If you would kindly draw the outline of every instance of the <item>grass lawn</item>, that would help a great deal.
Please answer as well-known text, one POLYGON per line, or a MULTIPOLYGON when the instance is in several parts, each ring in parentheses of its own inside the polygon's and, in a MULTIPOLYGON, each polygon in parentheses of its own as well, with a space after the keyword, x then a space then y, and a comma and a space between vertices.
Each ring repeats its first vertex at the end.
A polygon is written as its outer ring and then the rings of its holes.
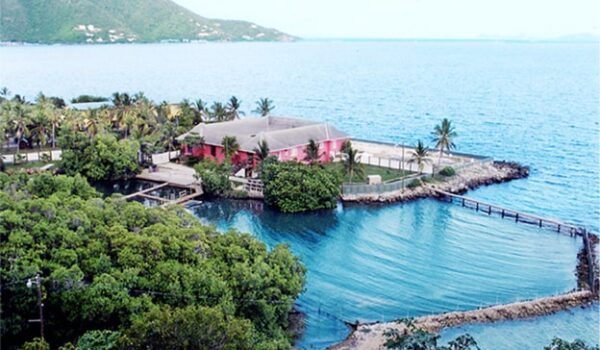
MULTIPOLYGON (((364 171, 364 177, 360 178, 355 175, 351 181, 356 183, 360 182, 364 182, 366 183, 368 175, 380 175, 383 182, 391 180, 396 179, 412 174, 412 172, 393 169, 362 164, 364 171)), ((324 165, 325 167, 333 170, 339 173, 343 178, 343 182, 350 182, 349 176, 345 176, 344 167, 342 162, 333 162, 324 165)))

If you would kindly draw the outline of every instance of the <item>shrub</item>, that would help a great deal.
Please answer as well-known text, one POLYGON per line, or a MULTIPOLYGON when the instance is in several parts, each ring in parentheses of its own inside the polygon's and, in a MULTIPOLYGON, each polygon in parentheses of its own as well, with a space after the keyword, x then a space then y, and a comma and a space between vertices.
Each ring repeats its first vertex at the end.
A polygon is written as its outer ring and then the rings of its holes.
POLYGON ((224 193, 225 197, 229 198, 238 199, 244 199, 248 198, 248 192, 247 192, 243 190, 229 190, 224 193))
POLYGON ((439 171, 439 175, 441 175, 447 177, 454 176, 456 173, 455 169, 453 167, 447 166, 445 167, 439 171))
POLYGON ((337 204, 337 199, 340 193, 341 180, 339 176, 332 171, 317 165, 310 166, 294 162, 274 162, 265 164, 262 175, 262 178, 265 185, 264 192, 265 202, 269 205, 281 211, 290 213, 321 209, 327 209, 334 208, 337 204))
POLYGON ((120 337, 120 333, 118 332, 107 330, 93 330, 85 333, 80 337, 77 343, 76 350, 114 350, 118 349, 118 342, 120 337))
POLYGON ((51 155, 48 153, 42 153, 40 156, 40 160, 45 163, 47 163, 51 161, 51 155))
POLYGON ((114 180, 125 179, 130 177, 139 171, 138 154, 140 147, 137 142, 128 140, 118 140, 115 136, 108 134, 100 134, 91 139, 86 134, 78 132, 68 132, 60 138, 59 144, 63 151, 62 153, 61 160, 57 165, 68 175, 73 175, 80 173, 89 179, 97 181, 106 180, 114 180))
POLYGON ((231 188, 231 183, 229 179, 231 172, 231 166, 226 162, 219 164, 213 160, 209 159, 206 159, 195 166, 196 176, 201 179, 203 190, 207 195, 221 195, 230 190, 231 188))
POLYGON ((23 344, 20 348, 20 350, 49 350, 50 348, 49 344, 43 339, 41 338, 34 338, 34 339, 30 341, 23 344))
POLYGON ((413 189, 422 185, 422 181, 419 179, 414 179, 406 186, 410 189, 413 189))
POLYGON ((100 102, 104 102, 108 101, 108 98, 104 97, 88 95, 81 95, 71 100, 71 103, 81 103, 100 102))

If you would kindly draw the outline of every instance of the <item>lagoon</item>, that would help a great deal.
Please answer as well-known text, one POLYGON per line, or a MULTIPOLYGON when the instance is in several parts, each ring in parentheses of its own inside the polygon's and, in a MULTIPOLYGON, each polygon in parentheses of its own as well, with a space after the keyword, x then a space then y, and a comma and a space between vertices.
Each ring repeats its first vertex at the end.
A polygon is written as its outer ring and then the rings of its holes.
POLYGON ((576 286, 574 271, 581 240, 479 214, 463 208, 427 199, 410 203, 374 206, 362 205, 339 206, 336 210, 304 214, 282 214, 266 208, 262 202, 226 200, 209 201, 191 209, 192 213, 208 224, 216 225, 220 230, 235 229, 251 233, 271 247, 279 243, 288 244, 293 252, 301 257, 308 270, 306 292, 298 299, 298 306, 307 316, 306 331, 298 346, 319 349, 341 340, 349 333, 343 322, 368 321, 388 321, 397 318, 476 308, 485 305, 508 302, 569 291, 576 286))

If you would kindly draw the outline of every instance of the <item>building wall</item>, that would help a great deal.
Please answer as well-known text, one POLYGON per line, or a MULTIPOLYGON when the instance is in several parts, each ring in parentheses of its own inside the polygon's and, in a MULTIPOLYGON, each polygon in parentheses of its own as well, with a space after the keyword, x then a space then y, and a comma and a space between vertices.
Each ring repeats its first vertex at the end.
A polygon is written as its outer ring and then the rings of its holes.
MULTIPOLYGON (((345 141, 349 140, 349 137, 344 139, 340 139, 324 141, 319 144, 319 152, 321 155, 319 161, 323 163, 331 161, 334 157, 340 153, 345 141)), ((303 162, 306 156, 306 149, 307 143, 302 145, 298 145, 294 147, 282 150, 272 151, 270 154, 277 157, 280 161, 291 161, 293 160, 303 162)))
MULTIPOLYGON (((225 156, 222 145, 212 145, 206 144, 202 147, 194 147, 190 150, 186 145, 182 145, 182 153, 186 155, 192 155, 196 157, 202 157, 214 159, 219 163, 225 161, 225 156)), ((345 141, 349 140, 349 138, 324 141, 319 144, 320 162, 325 163, 331 161, 334 157, 340 153, 345 141)), ((305 162, 307 144, 303 144, 288 149, 273 151, 269 154, 275 156, 281 161, 296 161, 305 162)), ((256 164, 253 153, 249 153, 244 151, 240 151, 232 158, 232 163, 237 164, 244 162, 249 159, 253 160, 253 164, 256 164)))
MULTIPOLYGON (((220 163, 226 159, 223 147, 220 145, 212 145, 206 144, 201 147, 194 147, 190 149, 185 145, 182 145, 182 153, 186 155, 192 155, 195 157, 202 157, 212 159, 220 163)), ((249 159, 253 159, 253 154, 243 151, 238 151, 234 157, 233 155, 232 164, 238 164, 244 162, 249 159)))

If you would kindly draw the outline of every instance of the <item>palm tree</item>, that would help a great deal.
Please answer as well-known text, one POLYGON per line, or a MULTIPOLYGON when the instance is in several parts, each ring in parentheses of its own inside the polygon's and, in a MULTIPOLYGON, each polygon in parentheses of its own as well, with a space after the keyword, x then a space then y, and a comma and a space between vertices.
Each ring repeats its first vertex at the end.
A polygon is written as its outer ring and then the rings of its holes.
POLYGON ((41 148, 47 144, 47 129, 48 119, 42 108, 41 109, 39 104, 36 113, 32 121, 32 127, 30 131, 31 135, 32 143, 34 139, 37 143, 41 148))
POLYGON ((456 147, 453 140, 457 135, 450 121, 446 118, 444 118, 440 125, 436 125, 432 133, 436 148, 439 148, 439 154, 438 165, 441 161, 441 158, 444 150, 447 150, 449 152, 456 147))
POLYGON ((422 173, 425 165, 426 164, 431 162, 431 159, 428 157, 429 153, 427 149, 423 144, 421 140, 418 140, 417 144, 415 148, 412 153, 411 158, 408 162, 411 163, 417 163, 420 175, 422 173))
POLYGON ((349 140, 344 143, 342 150, 344 155, 344 169, 347 176, 348 174, 350 183, 352 183, 353 176, 356 175, 360 177, 364 177, 364 167, 362 163, 360 163, 360 158, 359 151, 353 148, 349 140))
POLYGON ((8 88, 7 87, 3 87, 1 88, 0 89, 0 97, 1 95, 4 99, 8 99, 10 92, 8 88))
POLYGON ((55 110, 48 114, 48 120, 50 124, 51 130, 51 144, 52 148, 56 148, 56 130, 60 125, 61 121, 65 117, 59 113, 59 112, 55 110))
POLYGON ((226 120, 227 114, 227 110, 223 104, 219 102, 214 102, 211 107, 210 114, 212 119, 218 122, 221 122, 226 120))
POLYGON ((260 98, 256 103, 257 107, 256 108, 253 112, 259 114, 263 117, 264 117, 270 114, 270 112, 276 107, 273 105, 273 101, 267 98, 260 98))
POLYGON ((162 139, 161 137, 162 144, 168 151, 172 151, 174 147, 176 141, 177 133, 177 127, 172 123, 168 123, 162 128, 162 139))
POLYGON ((192 148, 197 147, 203 148, 205 141, 204 137, 192 132, 193 133, 191 133, 185 137, 182 143, 188 147, 188 148, 192 148))
POLYGON ((207 113, 207 104, 202 99, 198 99, 193 103, 193 107, 196 113, 196 117, 194 120, 194 124, 198 124, 207 119, 208 114, 207 113))
POLYGON ((223 151, 227 160, 231 160, 233 156, 237 153, 239 149, 239 145, 235 136, 225 136, 222 140, 221 144, 223 147, 223 151))
POLYGON ((23 104, 17 99, 12 105, 12 107, 9 107, 11 111, 10 115, 13 126, 14 134, 17 138, 17 148, 16 153, 19 154, 20 150, 20 144, 24 136, 29 133, 28 124, 29 126, 30 119, 27 111, 23 104))
POLYGON ((266 140, 262 140, 258 142, 257 147, 254 148, 254 152, 256 156, 261 162, 265 160, 269 155, 270 151, 268 144, 266 140))
POLYGON ((229 100, 227 107, 228 111, 231 116, 231 119, 239 119, 239 115, 244 115, 244 112, 238 110, 241 106, 241 100, 234 96, 232 96, 229 100))
POLYGON ((306 152, 304 160, 312 164, 313 164, 319 161, 321 154, 320 156, 319 149, 319 145, 314 139, 310 139, 306 147, 306 152))

